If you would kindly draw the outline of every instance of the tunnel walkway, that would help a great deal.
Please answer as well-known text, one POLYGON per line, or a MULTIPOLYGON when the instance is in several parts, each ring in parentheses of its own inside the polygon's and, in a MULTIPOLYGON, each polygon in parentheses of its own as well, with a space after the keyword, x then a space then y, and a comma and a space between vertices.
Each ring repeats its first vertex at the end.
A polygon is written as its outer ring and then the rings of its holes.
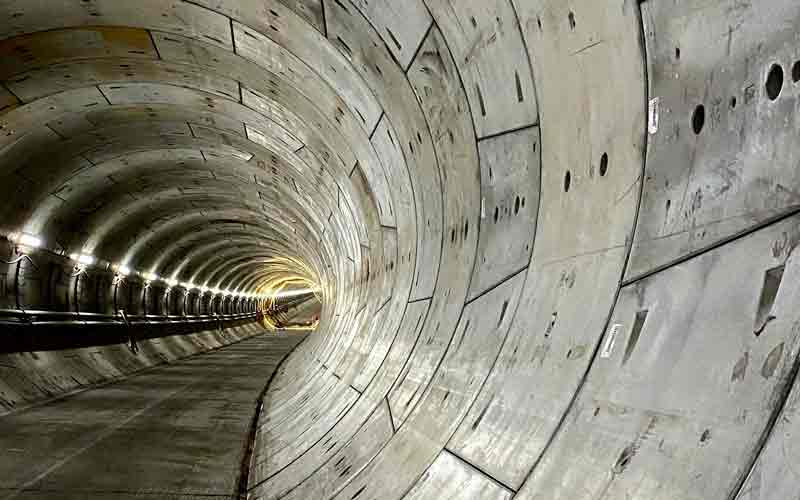
POLYGON ((0 499, 81 499, 92 498, 115 499, 150 498, 158 499, 231 498, 237 488, 244 449, 257 398, 282 359, 304 338, 305 334, 288 333, 279 335, 265 334, 207 353, 142 372, 125 380, 5 416, 0 419, 0 499))

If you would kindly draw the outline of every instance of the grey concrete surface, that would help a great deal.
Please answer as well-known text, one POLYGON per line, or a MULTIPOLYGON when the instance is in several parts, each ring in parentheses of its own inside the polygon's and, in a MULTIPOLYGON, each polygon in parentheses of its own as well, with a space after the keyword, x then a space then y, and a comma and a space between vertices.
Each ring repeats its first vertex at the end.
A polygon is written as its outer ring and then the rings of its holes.
MULTIPOLYGON (((118 309, 159 317, 252 313, 264 306, 260 293, 290 279, 317 286, 322 305, 319 328, 289 357, 270 383, 255 430, 246 496, 252 499, 389 500, 405 498, 580 500, 780 500, 797 497, 798 345, 796 253, 800 207, 797 134, 800 130, 800 4, 794 0, 569 0, 0 0, 0 234, 34 234, 44 241, 40 250, 3 243, 0 266, 0 309, 115 314, 118 309), (90 252, 100 261, 77 275, 68 255, 90 252), (114 272, 122 263, 135 271, 123 281, 114 272)), ((11 354, 0 366, 0 401, 34 402, 90 379, 121 378, 146 363, 118 346, 11 354)), ((174 359, 226 341, 166 335, 165 346, 147 346, 147 360, 174 359)), ((202 446, 188 431, 182 444, 202 446)))
POLYGON ((306 335, 295 333, 260 334, 221 349, 142 372, 115 383, 0 417, 0 447, 4 452, 0 463, 0 497, 9 498, 232 498, 238 487, 242 461, 258 397, 279 363, 306 335))

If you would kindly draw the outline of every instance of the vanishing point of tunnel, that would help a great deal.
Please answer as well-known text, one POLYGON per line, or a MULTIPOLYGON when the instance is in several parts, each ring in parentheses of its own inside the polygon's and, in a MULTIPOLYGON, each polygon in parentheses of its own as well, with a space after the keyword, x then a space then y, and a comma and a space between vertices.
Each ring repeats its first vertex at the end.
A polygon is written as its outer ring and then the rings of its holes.
POLYGON ((789 0, 0 0, 0 500, 246 500, 800 500, 800 133, 800 1, 789 0))

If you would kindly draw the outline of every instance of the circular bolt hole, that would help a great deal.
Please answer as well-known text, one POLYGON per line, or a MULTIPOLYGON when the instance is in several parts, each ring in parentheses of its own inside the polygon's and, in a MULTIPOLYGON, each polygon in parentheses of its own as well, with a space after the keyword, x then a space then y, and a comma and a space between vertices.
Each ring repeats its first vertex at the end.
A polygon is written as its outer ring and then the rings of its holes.
POLYGON ((600 163, 600 167, 599 171, 601 176, 605 176, 607 172, 608 166, 608 155, 607 153, 603 153, 600 163))
POLYGON ((774 64, 770 69, 765 86, 768 98, 773 101, 777 99, 782 89, 784 77, 783 68, 778 64, 774 64))
POLYGON ((515 208, 514 210, 516 216, 519 213, 520 205, 521 200, 520 200, 519 196, 517 196, 515 202, 515 208))
POLYGON ((564 191, 567 192, 569 191, 571 182, 571 174, 568 170, 565 175, 564 182, 564 191))
POLYGON ((794 83, 800 82, 800 61, 797 61, 793 64, 792 69, 792 79, 794 83))
POLYGON ((700 134, 704 126, 705 120, 705 107, 701 104, 696 107, 692 117, 692 126, 695 134, 700 134))

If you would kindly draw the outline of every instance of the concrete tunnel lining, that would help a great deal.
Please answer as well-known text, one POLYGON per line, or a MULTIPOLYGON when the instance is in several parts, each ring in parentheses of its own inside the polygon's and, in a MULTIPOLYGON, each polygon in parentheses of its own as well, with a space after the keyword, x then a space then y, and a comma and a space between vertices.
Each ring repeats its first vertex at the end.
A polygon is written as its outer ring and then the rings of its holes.
POLYGON ((6 327, 29 341, 0 349, 0 407, 11 417, 54 397, 260 334, 254 318, 271 286, 293 276, 317 285, 324 304, 318 328, 284 362, 269 383, 255 425, 246 489, 252 499, 712 499, 786 499, 797 491, 794 413, 798 405, 798 340, 794 254, 798 233, 797 109, 800 86, 800 5, 784 0, 755 5, 728 0, 625 0, 615 3, 580 0, 173 0, 0 0, 0 182, 3 247, 0 305, 8 316, 34 318, 33 324, 6 327), (127 310, 142 331, 137 354, 118 333, 103 339, 90 313, 118 324, 117 309, 127 310), (82 323, 37 348, 35 331, 49 311, 82 323), (99 260, 76 275, 69 254, 90 254, 99 260), (45 243, 38 250, 11 241, 18 234, 36 235, 45 243), (195 323, 168 324, 172 316, 198 317, 195 323), (120 281, 121 266, 134 271, 120 281))

